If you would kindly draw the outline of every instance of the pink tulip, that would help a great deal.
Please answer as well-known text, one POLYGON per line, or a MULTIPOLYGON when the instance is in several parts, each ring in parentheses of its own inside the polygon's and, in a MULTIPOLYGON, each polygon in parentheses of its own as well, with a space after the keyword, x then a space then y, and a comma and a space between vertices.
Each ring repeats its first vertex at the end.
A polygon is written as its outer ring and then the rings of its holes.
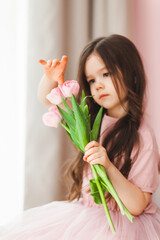
POLYGON ((78 82, 74 80, 70 80, 66 81, 63 83, 64 84, 58 87, 60 88, 62 93, 63 93, 64 97, 70 97, 73 95, 71 94, 77 95, 79 91, 79 87, 80 89, 78 82))
POLYGON ((52 89, 51 91, 46 97, 51 103, 57 105, 61 103, 62 103, 62 99, 63 95, 59 87, 52 89))
POLYGON ((49 107, 49 112, 45 113, 42 118, 43 121, 46 126, 53 127, 57 128, 58 127, 60 122, 61 122, 62 117, 58 109, 56 108, 58 107, 51 107, 50 109, 49 107))
POLYGON ((53 112, 58 116, 60 116, 58 117, 62 119, 62 117, 57 107, 52 106, 52 107, 49 108, 49 112, 53 112))

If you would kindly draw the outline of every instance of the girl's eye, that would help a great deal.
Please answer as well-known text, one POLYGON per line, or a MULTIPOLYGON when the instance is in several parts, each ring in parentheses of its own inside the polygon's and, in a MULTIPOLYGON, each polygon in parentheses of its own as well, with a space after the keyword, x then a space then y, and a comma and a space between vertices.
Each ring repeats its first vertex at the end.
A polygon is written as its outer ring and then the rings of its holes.
POLYGON ((92 79, 87 82, 90 84, 96 82, 94 81, 96 80, 92 79))
POLYGON ((105 74, 104 72, 103 77, 107 77, 111 75, 110 74, 109 72, 106 73, 105 74))

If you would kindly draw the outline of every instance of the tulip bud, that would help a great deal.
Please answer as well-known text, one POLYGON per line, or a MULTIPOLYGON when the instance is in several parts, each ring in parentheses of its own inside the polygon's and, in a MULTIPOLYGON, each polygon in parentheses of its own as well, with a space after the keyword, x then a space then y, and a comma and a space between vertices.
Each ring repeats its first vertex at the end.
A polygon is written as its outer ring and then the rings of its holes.
POLYGON ((62 118, 60 113, 57 108, 58 107, 51 107, 49 110, 49 112, 45 113, 42 118, 43 121, 46 126, 53 127, 57 128, 58 127, 60 123, 62 118))
POLYGON ((63 95, 59 87, 52 89, 51 91, 46 97, 51 103, 57 105, 61 103, 62 103, 62 99, 63 95))
POLYGON ((60 86, 58 87, 62 90, 61 91, 65 97, 71 97, 73 93, 76 97, 77 93, 78 95, 79 89, 80 88, 78 82, 75 80, 67 80, 69 81, 65 81, 62 86, 60 86))

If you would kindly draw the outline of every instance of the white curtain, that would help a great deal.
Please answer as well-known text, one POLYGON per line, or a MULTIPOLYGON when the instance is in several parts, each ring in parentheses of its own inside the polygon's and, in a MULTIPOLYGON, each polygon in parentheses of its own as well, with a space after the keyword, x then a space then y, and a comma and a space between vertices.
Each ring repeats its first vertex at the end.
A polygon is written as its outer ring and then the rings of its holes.
POLYGON ((1 1, 0 2, 0 27, 1 31, 0 42, 0 64, 1 74, 0 81, 1 85, 0 92, 0 109, 1 113, 0 124, 0 198, 0 224, 5 223, 17 214, 23 211, 24 189, 24 156, 25 134, 25 102, 26 62, 26 50, 27 26, 26 22, 27 18, 26 14, 27 8, 27 0, 26 2, 7 0, 1 1))
MULTIPOLYGON (((84 0, 83 1, 45 0, 47 1, 40 0, 30 1, 29 2, 29 13, 28 54, 27 83, 27 127, 26 150, 26 161, 25 168, 26 172, 25 183, 25 209, 39 205, 41 205, 54 200, 59 200, 61 197, 61 187, 63 184, 59 178, 59 172, 61 161, 61 155, 67 145, 67 141, 65 142, 60 140, 61 129, 48 128, 44 126, 41 119, 44 112, 49 110, 47 108, 41 105, 37 98, 37 90, 40 79, 43 74, 42 68, 38 62, 38 59, 42 58, 46 60, 56 58, 60 59, 63 54, 66 54, 69 58, 66 75, 67 79, 75 78, 76 66, 77 57, 82 47, 87 41, 87 35, 88 33, 87 24, 88 1, 84 0), (82 19, 82 13, 84 14, 82 19)), ((65 156, 67 159, 67 152, 65 156)))

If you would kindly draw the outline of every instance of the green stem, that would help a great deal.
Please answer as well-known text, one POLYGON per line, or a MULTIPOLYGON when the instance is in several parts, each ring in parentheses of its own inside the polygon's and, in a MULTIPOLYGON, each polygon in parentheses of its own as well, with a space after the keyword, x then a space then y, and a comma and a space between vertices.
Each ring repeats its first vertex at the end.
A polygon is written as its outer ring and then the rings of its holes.
POLYGON ((113 233, 115 232, 115 228, 112 221, 107 205, 106 200, 103 193, 102 188, 99 182, 96 170, 94 166, 95 165, 91 165, 91 168, 93 172, 95 181, 96 181, 96 184, 101 198, 103 205, 106 215, 108 221, 111 229, 113 233))
POLYGON ((95 165, 97 171, 102 180, 101 183, 101 184, 106 185, 104 186, 108 189, 107 190, 113 197, 117 203, 119 207, 122 214, 123 215, 125 214, 132 223, 134 219, 134 218, 130 212, 128 210, 120 199, 117 193, 114 188, 110 179, 107 175, 105 171, 105 169, 101 168, 103 167, 99 165, 95 165))
POLYGON ((108 190, 113 197, 117 203, 120 209, 122 215, 124 215, 124 210, 121 200, 120 201, 118 194, 117 196, 117 192, 116 192, 108 178, 107 178, 103 179, 103 180, 107 186, 108 188, 108 190))
POLYGON ((109 179, 106 173, 107 172, 104 172, 99 164, 95 165, 97 171, 102 180, 106 186, 106 187, 117 203, 120 209, 122 215, 124 215, 124 211, 122 203, 114 188, 109 179))

